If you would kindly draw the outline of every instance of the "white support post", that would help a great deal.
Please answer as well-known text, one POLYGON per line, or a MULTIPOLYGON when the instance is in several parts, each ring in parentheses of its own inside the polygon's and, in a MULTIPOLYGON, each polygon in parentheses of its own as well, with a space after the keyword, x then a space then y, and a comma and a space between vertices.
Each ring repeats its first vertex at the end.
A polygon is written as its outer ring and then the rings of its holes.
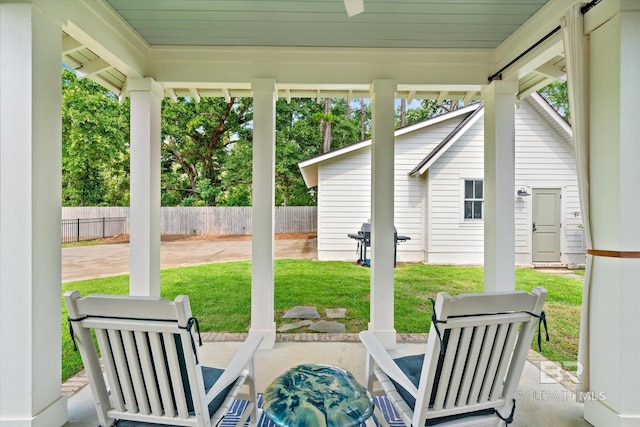
POLYGON ((250 332, 264 335, 261 348, 273 348, 276 335, 274 317, 274 248, 275 186, 275 129, 277 88, 274 79, 258 79, 251 82, 254 100, 253 135, 253 173, 252 196, 252 303, 250 332))
POLYGON ((514 213, 515 181, 515 96, 518 89, 517 82, 503 81, 494 81, 482 91, 482 97, 485 103, 484 126, 484 285, 485 291, 500 291, 513 290, 515 286, 515 220, 514 213))
POLYGON ((130 195, 130 294, 142 296, 160 296, 160 189, 161 145, 161 103, 164 93, 162 86, 149 77, 140 79, 129 79, 128 85, 131 103, 131 133, 130 164, 131 172, 130 195))
POLYGON ((60 79, 61 25, 51 20, 29 2, 0 3, 0 160, 0 338, 0 426, 61 426, 67 421, 67 398, 61 394, 61 299, 61 102, 60 79))
POLYGON ((640 209, 640 169, 638 165, 640 146, 638 138, 640 134, 640 81, 640 56, 637 49, 640 44, 640 4, 636 2, 618 2, 612 2, 611 15, 594 23, 591 18, 607 11, 597 6, 585 15, 585 22, 591 24, 590 39, 590 138, 589 155, 591 164, 589 189, 591 229, 593 242, 591 279, 589 353, 590 388, 584 397, 584 417, 593 426, 640 426, 640 401, 638 394, 640 371, 637 367, 640 354, 638 303, 640 299, 640 227, 637 222, 640 209))
POLYGON ((369 329, 375 333, 386 348, 394 348, 396 344, 396 332, 394 328, 394 253, 395 247, 394 224, 394 143, 395 121, 395 102, 396 82, 391 80, 374 80, 372 89, 371 198, 371 308, 369 329))

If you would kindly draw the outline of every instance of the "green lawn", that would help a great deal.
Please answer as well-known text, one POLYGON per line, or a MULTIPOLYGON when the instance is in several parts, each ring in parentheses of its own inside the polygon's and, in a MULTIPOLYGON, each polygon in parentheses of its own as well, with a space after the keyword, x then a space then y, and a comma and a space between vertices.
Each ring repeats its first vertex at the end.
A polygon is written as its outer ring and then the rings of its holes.
MULTIPOLYGON (((323 316, 325 308, 344 307, 348 309, 347 318, 343 320, 348 332, 358 332, 366 328, 369 320, 369 286, 370 270, 344 262, 323 262, 308 260, 275 260, 275 320, 280 326, 283 312, 296 305, 316 305, 323 316)), ((189 295, 193 313, 198 318, 202 331, 246 332, 250 322, 251 292, 251 263, 244 261, 168 269, 161 272, 161 295, 169 300, 180 294, 189 295)), ((483 270, 476 267, 459 267, 407 264, 398 266, 395 273, 395 327, 398 333, 427 333, 430 326, 431 307, 429 300, 442 290, 454 295, 465 292, 482 292, 483 270)), ((536 286, 544 286, 548 291, 546 310, 551 341, 543 343, 542 354, 549 359, 560 362, 576 360, 582 292, 582 281, 527 269, 516 269, 516 288, 529 291, 536 286)), ((110 294, 128 294, 128 275, 63 284, 63 291, 78 290, 84 295, 95 293, 110 294)), ((79 353, 74 352, 68 331, 66 307, 63 302, 63 380, 82 369, 79 353)))

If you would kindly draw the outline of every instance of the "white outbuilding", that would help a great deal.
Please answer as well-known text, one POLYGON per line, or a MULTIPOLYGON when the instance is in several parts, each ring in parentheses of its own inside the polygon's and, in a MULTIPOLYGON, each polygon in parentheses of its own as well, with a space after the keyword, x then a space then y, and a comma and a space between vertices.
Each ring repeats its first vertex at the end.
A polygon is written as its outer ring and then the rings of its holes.
MULTIPOLYGON (((395 184, 394 216, 397 233, 412 238, 397 245, 397 261, 424 262, 442 264, 482 264, 484 249, 484 107, 482 103, 475 103, 467 106, 400 129, 395 131, 395 184)), ((585 251, 578 193, 575 158, 570 125, 539 95, 535 93, 520 102, 515 114, 515 186, 513 190, 515 210, 516 265, 564 265, 584 264, 585 251)), ((355 260, 361 258, 361 253, 355 250, 358 243, 346 235, 358 232, 371 216, 371 140, 366 140, 301 162, 299 166, 308 187, 317 187, 318 203, 318 258, 322 260, 355 260)))

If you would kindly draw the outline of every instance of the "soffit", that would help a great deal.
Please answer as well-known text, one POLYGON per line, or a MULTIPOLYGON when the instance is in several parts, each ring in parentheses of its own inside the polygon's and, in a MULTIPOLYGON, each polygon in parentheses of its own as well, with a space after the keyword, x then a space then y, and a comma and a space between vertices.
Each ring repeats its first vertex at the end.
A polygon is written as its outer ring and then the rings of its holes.
POLYGON ((365 0, 363 13, 348 18, 343 0, 106 0, 150 45, 245 46, 420 48, 495 48, 545 4, 547 0, 405 0, 365 0))
MULTIPOLYGON (((124 22, 136 36, 148 44, 150 52, 188 52, 199 49, 253 49, 296 49, 313 53, 313 49, 381 52, 379 66, 390 66, 384 63, 385 52, 415 51, 420 52, 469 52, 469 59, 479 52, 491 52, 536 14, 550 0, 364 0, 365 12, 348 18, 342 0, 104 0, 101 4, 113 10, 113 15, 124 22)), ((90 77, 117 94, 126 95, 126 75, 113 67, 85 46, 76 46, 73 39, 63 33, 63 46, 71 46, 63 51, 63 62, 79 72, 82 77, 90 77)), ((187 96, 251 96, 250 81, 236 82, 222 81, 207 82, 198 77, 187 82, 159 78, 168 97, 187 96)), ((445 85, 438 82, 432 85, 400 83, 396 97, 411 99, 462 99, 467 103, 480 98, 480 85, 477 80, 471 84, 445 85)), ((369 94, 370 86, 351 82, 333 85, 284 81, 278 79, 279 96, 287 98, 298 97, 363 97, 369 94)), ((556 78, 535 69, 520 77, 520 92, 535 90, 556 78)), ((560 55, 543 66, 563 73, 564 57, 560 55)), ((424 67, 426 74, 432 70, 424 61, 417 66, 414 60, 399 64, 395 67, 424 67)), ((172 67, 158 66, 154 71, 160 74, 172 67)), ((449 74, 463 73, 453 65, 449 74)), ((474 59, 466 66, 467 70, 475 68, 474 59)), ((483 77, 490 70, 481 69, 483 77)), ((192 54, 188 61, 194 62, 192 54)))

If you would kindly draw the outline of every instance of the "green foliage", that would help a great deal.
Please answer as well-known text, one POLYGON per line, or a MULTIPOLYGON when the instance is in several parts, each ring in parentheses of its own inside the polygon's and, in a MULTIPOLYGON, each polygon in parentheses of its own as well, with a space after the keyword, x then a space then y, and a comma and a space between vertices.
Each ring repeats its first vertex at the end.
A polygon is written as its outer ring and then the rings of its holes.
POLYGON ((406 116, 406 125, 410 125, 430 118, 438 115, 453 111, 463 106, 462 101, 450 100, 446 100, 439 104, 434 100, 430 99, 425 99, 420 102, 419 107, 408 109, 406 116))
MULTIPOLYGON (((251 98, 203 98, 198 101, 188 97, 175 100, 164 99, 162 105, 161 144, 161 205, 168 206, 251 206, 253 152, 252 131, 253 107, 251 98)), ((63 70, 63 203, 70 206, 87 205, 129 205, 129 103, 119 105, 117 97, 88 79, 78 80, 71 71, 63 70)), ((300 161, 371 137, 371 106, 367 100, 349 101, 335 98, 319 101, 315 99, 278 99, 276 105, 276 138, 275 205, 314 205, 316 201, 305 184, 298 167, 300 161)), ((425 100, 420 107, 406 111, 407 125, 460 106, 459 102, 446 101, 436 106, 435 101, 425 100)))
POLYGON ((250 132, 246 126, 252 119, 252 100, 248 98, 226 100, 222 98, 203 98, 198 102, 192 98, 179 98, 175 102, 168 99, 163 100, 162 111, 162 187, 165 192, 173 193, 174 197, 165 199, 182 198, 181 204, 197 204, 216 205, 218 196, 224 191, 222 176, 225 172, 231 146, 239 139, 248 139, 250 132), (192 202, 191 197, 200 203, 192 202))
POLYGON ((567 82, 563 81, 556 81, 539 90, 539 92, 560 115, 569 123, 571 123, 568 94, 567 82))
POLYGON ((129 106, 128 101, 121 106, 115 96, 94 82, 88 79, 79 80, 71 70, 62 69, 62 200, 64 206, 87 206, 102 205, 125 206, 129 204, 129 106))
MULTIPOLYGON (((343 307, 348 309, 345 323, 347 332, 353 333, 366 329, 369 320, 370 294, 370 270, 345 262, 322 262, 310 260, 290 260, 278 259, 275 263, 275 322, 284 322, 281 315, 288 309, 296 305, 314 305, 323 313, 325 308, 343 307)), ((193 313, 199 320, 202 331, 245 332, 250 322, 251 290, 251 262, 243 261, 166 269, 161 272, 161 296, 171 299, 180 294, 189 295, 193 313)), ((483 269, 476 267, 459 267, 401 263, 395 271, 395 329, 402 333, 425 333, 429 330, 432 307, 428 300, 435 297, 438 292, 445 291, 453 295, 468 292, 481 292, 483 288, 483 269)), ((582 280, 564 277, 528 269, 516 269, 516 289, 530 291, 537 286, 544 286, 548 292, 545 308, 549 324, 551 341, 544 342, 542 354, 551 361, 576 361, 582 289, 582 280)), ((84 295, 92 293, 128 294, 128 275, 63 284, 63 293, 68 290, 78 290, 84 295)), ((67 323, 63 321, 63 375, 65 379, 82 369, 78 353, 72 353, 67 323)), ((63 319, 68 318, 63 303, 63 319)))

